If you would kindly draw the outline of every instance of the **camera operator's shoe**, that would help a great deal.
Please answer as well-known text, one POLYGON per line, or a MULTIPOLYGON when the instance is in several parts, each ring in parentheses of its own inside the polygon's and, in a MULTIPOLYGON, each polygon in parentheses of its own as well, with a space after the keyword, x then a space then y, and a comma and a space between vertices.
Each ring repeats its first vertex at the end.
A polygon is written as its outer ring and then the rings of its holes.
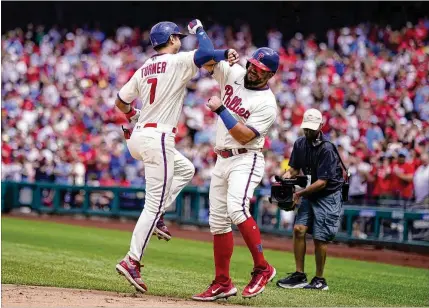
POLYGON ((169 241, 172 237, 170 232, 169 231, 167 226, 165 225, 163 215, 162 215, 160 219, 158 221, 154 230, 154 234, 159 238, 157 239, 162 239, 166 241, 169 241))
POLYGON ((288 273, 290 274, 286 277, 277 281, 276 285, 279 287, 287 289, 303 288, 308 285, 306 273, 297 272, 293 272, 295 273, 288 273))
POLYGON ((325 278, 314 277, 308 285, 304 287, 304 289, 308 289, 325 290, 329 290, 329 288, 328 286, 325 278))
POLYGON ((256 296, 264 291, 265 287, 269 282, 273 280, 276 274, 276 269, 268 264, 265 269, 254 268, 253 272, 251 273, 252 277, 251 281, 248 284, 242 292, 242 296, 245 298, 250 298, 256 296))

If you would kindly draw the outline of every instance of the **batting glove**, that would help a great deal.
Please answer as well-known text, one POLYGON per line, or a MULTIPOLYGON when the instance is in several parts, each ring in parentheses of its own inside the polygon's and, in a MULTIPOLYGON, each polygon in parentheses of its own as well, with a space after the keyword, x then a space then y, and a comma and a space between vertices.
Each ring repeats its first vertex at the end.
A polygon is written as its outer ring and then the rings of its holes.
POLYGON ((129 123, 136 124, 140 116, 141 112, 140 110, 133 107, 132 107, 130 111, 127 113, 124 114, 129 122, 129 123))
POLYGON ((125 139, 128 140, 130 139, 132 133, 132 129, 128 129, 123 127, 125 126, 121 126, 122 128, 125 139))
POLYGON ((196 34, 197 31, 199 27, 203 28, 203 26, 200 20, 196 19, 195 19, 190 22, 189 22, 188 26, 188 30, 190 34, 196 34))

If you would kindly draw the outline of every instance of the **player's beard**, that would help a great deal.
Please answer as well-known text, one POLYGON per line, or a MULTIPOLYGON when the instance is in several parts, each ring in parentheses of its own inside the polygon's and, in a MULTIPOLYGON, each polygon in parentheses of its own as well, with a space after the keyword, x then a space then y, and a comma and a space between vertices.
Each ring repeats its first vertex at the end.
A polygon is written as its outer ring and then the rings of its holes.
POLYGON ((247 71, 244 77, 244 84, 246 88, 258 88, 264 85, 264 81, 261 81, 261 79, 257 79, 253 81, 249 79, 249 74, 247 71))

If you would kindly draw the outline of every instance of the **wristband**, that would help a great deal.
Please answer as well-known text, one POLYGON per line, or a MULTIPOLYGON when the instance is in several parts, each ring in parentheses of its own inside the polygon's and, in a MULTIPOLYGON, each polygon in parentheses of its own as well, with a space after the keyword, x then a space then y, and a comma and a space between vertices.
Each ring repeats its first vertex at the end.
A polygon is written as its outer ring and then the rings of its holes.
POLYGON ((130 111, 126 113, 124 113, 127 119, 130 120, 130 118, 132 118, 137 112, 137 110, 133 107, 131 107, 130 111))
POLYGON ((195 32, 197 33, 195 34, 199 34, 199 33, 202 29, 204 32, 204 28, 201 26, 197 28, 195 32))
POLYGON ((228 60, 228 53, 230 49, 226 49, 225 52, 224 56, 226 60, 227 58, 228 60))
POLYGON ((220 115, 221 112, 226 109, 224 105, 221 105, 221 106, 217 108, 214 112, 219 115, 220 115))
POLYGON ((232 129, 238 122, 225 107, 225 106, 222 105, 215 111, 220 117, 228 130, 232 129))

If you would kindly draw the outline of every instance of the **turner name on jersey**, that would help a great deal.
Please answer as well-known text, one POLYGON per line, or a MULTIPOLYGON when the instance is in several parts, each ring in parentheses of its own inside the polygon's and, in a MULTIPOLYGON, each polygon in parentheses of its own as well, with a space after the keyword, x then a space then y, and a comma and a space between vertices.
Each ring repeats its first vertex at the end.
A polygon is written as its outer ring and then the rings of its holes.
POLYGON ((141 76, 142 78, 147 76, 150 75, 157 74, 161 74, 165 73, 167 64, 167 62, 155 62, 157 63, 152 63, 148 65, 141 68, 141 76))
POLYGON ((138 97, 142 102, 141 113, 138 123, 160 123, 173 126, 177 126, 183 104, 187 82, 194 77, 198 71, 198 67, 194 64, 194 58, 195 50, 188 52, 180 52, 176 54, 163 54, 155 55, 145 61, 141 68, 136 71, 132 77, 121 89, 118 95, 121 100, 126 103, 130 103, 138 97))
POLYGON ((230 149, 239 148, 258 149, 263 148, 265 137, 269 129, 276 119, 277 113, 277 106, 275 96, 269 88, 254 90, 244 88, 244 77, 246 73, 246 69, 239 65, 229 66, 228 62, 222 61, 214 66, 213 77, 220 83, 222 101, 224 105, 236 119, 240 121, 255 132, 256 138, 243 146, 232 137, 226 128, 222 120, 218 119, 217 125, 216 146, 217 149, 230 149))

